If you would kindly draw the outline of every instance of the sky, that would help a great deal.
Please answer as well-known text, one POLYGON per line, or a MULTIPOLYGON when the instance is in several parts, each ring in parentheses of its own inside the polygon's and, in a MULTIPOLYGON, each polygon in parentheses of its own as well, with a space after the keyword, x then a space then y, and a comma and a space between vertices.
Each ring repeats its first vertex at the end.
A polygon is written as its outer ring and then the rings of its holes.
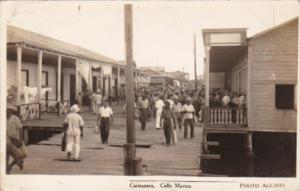
MULTIPOLYGON (((166 71, 174 71, 178 70, 190 73, 190 79, 194 78, 193 34, 196 34, 197 56, 197 74, 200 75, 203 71, 203 62, 204 54, 201 30, 207 28, 247 28, 247 35, 248 37, 298 16, 300 7, 298 1, 235 1, 218 1, 158 2, 151 1, 137 2, 133 2, 133 49, 134 59, 138 66, 163 66, 166 71)), ((67 1, 63 2, 53 1, 10 1, 5 2, 8 24, 16 26, 54 38, 81 46, 117 60, 125 60, 125 51, 123 7, 124 2, 74 1, 67 1)))

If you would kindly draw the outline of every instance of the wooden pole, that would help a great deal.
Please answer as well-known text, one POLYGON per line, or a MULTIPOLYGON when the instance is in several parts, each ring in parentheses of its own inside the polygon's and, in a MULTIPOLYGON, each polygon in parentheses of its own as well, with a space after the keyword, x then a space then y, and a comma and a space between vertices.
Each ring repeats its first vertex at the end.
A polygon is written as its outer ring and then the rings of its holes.
POLYGON ((120 101, 120 67, 117 67, 117 90, 118 104, 120 101))
POLYGON ((41 103, 41 93, 42 77, 42 51, 39 51, 38 54, 38 69, 37 74, 38 82, 37 86, 38 84, 38 103, 41 103))
POLYGON ((58 58, 57 73, 58 73, 57 78, 57 83, 58 81, 57 86, 57 93, 58 97, 57 98, 57 102, 60 102, 61 100, 61 55, 59 55, 58 58))
POLYGON ((197 79, 197 66, 196 51, 196 34, 194 34, 194 67, 195 81, 195 90, 197 91, 198 85, 197 82, 198 84, 197 79))
POLYGON ((78 100, 79 86, 79 68, 78 63, 79 65, 79 61, 77 58, 75 65, 75 99, 78 100))
POLYGON ((133 36, 132 31, 132 5, 125 4, 124 9, 124 22, 125 32, 126 54, 126 120, 126 128, 127 132, 126 136, 127 144, 124 145, 124 171, 125 175, 134 175, 134 171, 135 147, 135 131, 134 108, 134 90, 133 85, 134 87, 133 68, 133 44, 132 40, 133 36))
POLYGON ((21 97, 21 74, 22 76, 21 72, 22 58, 22 48, 21 46, 17 46, 17 64, 16 73, 17 89, 17 105, 20 105, 21 97))

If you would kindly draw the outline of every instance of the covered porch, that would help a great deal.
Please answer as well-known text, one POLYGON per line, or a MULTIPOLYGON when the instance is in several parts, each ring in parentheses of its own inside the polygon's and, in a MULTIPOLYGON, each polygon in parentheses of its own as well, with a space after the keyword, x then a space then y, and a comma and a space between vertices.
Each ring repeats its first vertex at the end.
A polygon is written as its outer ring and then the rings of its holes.
POLYGON ((247 127, 247 85, 248 81, 247 68, 247 56, 246 33, 245 29, 224 29, 220 30, 216 29, 203 30, 204 43, 206 56, 205 61, 205 99, 204 120, 205 128, 210 129, 215 132, 217 130, 223 132, 227 132, 231 131, 235 132, 238 130, 244 131, 247 127), (230 96, 230 102, 225 106, 222 100, 224 96, 230 96), (241 106, 239 103, 240 99, 244 100, 245 105, 241 106), (240 97, 244 94, 244 99, 240 97))

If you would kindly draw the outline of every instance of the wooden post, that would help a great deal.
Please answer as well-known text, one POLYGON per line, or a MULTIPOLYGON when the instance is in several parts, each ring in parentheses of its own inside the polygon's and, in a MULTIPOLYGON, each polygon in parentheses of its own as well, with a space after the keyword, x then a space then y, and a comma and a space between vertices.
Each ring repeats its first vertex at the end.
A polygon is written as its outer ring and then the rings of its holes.
POLYGON ((118 98, 118 105, 120 101, 120 83, 121 85, 120 80, 120 67, 117 67, 117 81, 118 79, 117 83, 118 81, 117 85, 116 89, 117 87, 117 92, 118 96, 117 94, 118 98))
POLYGON ((38 69, 37 74, 38 82, 37 86, 38 84, 38 103, 41 104, 41 93, 42 77, 42 51, 39 51, 38 54, 38 69))
POLYGON ((198 88, 197 82, 198 84, 197 79, 197 66, 196 51, 196 34, 194 34, 194 68, 195 82, 195 89, 197 93, 197 86, 198 88))
POLYGON ((136 153, 135 148, 135 131, 134 108, 134 90, 133 85, 134 87, 133 80, 133 51, 132 16, 132 5, 126 4, 124 7, 124 22, 125 32, 126 54, 126 128, 127 132, 126 136, 127 144, 124 145, 124 171, 125 175, 134 175, 134 161, 136 153))
POLYGON ((57 93, 58 97, 57 98, 57 102, 60 102, 61 100, 61 55, 59 55, 58 58, 57 73, 58 73, 57 78, 57 83, 58 81, 57 86, 57 93))
POLYGON ((21 83, 21 78, 22 72, 21 74, 22 62, 22 48, 19 44, 17 47, 17 62, 16 73, 17 89, 17 105, 20 105, 21 99, 21 87, 22 81, 21 83))
POLYGON ((58 59, 57 72, 57 100, 58 114, 59 116, 61 112, 60 111, 61 95, 61 55, 58 55, 58 59))
POLYGON ((247 82, 246 99, 246 110, 247 108, 246 117, 246 123, 248 126, 249 129, 251 127, 252 113, 251 93, 251 89, 252 75, 252 68, 253 62, 252 64, 253 57, 253 53, 252 42, 250 41, 248 45, 248 50, 247 73, 247 82))
MULTIPOLYGON (((204 116, 204 127, 205 128, 207 128, 209 124, 209 77, 210 55, 210 47, 205 47, 206 54, 205 71, 205 99, 204 116)), ((206 146, 205 144, 203 147, 203 151, 206 153, 209 153, 207 144, 206 146)), ((208 141, 207 140, 207 135, 204 129, 203 132, 204 142, 208 141)))
POLYGON ((252 132, 249 132, 247 135, 246 140, 247 154, 248 157, 250 158, 254 157, 253 147, 252 138, 252 132))
POLYGON ((205 71, 205 99, 204 116, 204 123, 206 127, 209 123, 209 94, 210 96, 209 87, 209 75, 210 69, 209 71, 210 61, 210 47, 205 47, 206 54, 205 71))
POLYGON ((79 86, 79 68, 78 63, 79 65, 79 61, 77 58, 75 65, 75 99, 78 100, 79 86))

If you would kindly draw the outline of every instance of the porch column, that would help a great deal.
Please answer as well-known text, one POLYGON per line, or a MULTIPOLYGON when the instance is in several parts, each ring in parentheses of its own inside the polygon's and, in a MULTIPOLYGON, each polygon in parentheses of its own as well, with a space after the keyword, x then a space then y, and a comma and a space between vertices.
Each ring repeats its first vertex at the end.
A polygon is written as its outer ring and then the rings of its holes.
POLYGON ((93 86, 92 77, 93 79, 92 70, 92 64, 89 64, 89 72, 90 76, 89 74, 89 80, 88 91, 91 92, 93 91, 93 86))
POLYGON ((22 48, 21 46, 17 46, 17 62, 16 73, 17 95, 17 105, 20 105, 21 97, 21 85, 22 85, 21 81, 21 77, 22 73, 21 73, 22 57, 22 48))
POLYGON ((209 120, 209 92, 210 94, 209 87, 209 75, 210 69, 209 71, 210 63, 210 47, 205 47, 206 54, 205 71, 205 110, 204 123, 207 124, 208 124, 209 120))
POLYGON ((61 102, 61 55, 58 55, 58 59, 57 72, 58 73, 57 78, 57 83, 58 81, 57 86, 57 102, 61 102))
POLYGON ((79 60, 77 59, 76 58, 75 69, 75 99, 78 100, 79 86, 79 65, 78 67, 79 62, 78 64, 79 60))
POLYGON ((117 85, 116 89, 117 87, 117 91, 118 103, 120 100, 120 67, 117 67, 117 85))
POLYGON ((41 93, 42 77, 42 51, 39 51, 38 54, 38 69, 37 74, 38 82, 37 86, 38 84, 38 103, 41 103, 41 93))

